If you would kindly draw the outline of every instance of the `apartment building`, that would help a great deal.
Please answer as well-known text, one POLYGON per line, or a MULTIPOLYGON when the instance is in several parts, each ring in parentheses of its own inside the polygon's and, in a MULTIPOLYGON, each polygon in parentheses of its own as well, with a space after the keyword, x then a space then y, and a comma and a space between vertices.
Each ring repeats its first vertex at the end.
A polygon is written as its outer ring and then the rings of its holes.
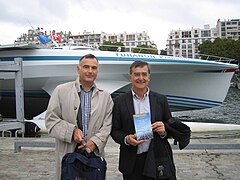
POLYGON ((108 34, 104 32, 102 32, 98 34, 84 31, 82 34, 70 36, 69 38, 72 38, 76 44, 80 43, 84 43, 89 45, 98 46, 103 45, 101 44, 105 41, 117 42, 121 42, 124 44, 126 51, 132 52, 132 48, 136 47, 139 45, 154 45, 154 44, 150 39, 150 38, 146 32, 144 30, 143 32, 129 33, 123 32, 125 33, 112 34, 108 34))
POLYGON ((203 41, 208 40, 213 41, 217 38, 229 38, 237 40, 240 36, 240 19, 236 19, 220 21, 220 18, 217 22, 217 23, 216 27, 211 28, 210 25, 204 25, 204 29, 198 28, 193 28, 189 30, 172 30, 168 36, 167 43, 167 54, 173 56, 185 57, 190 58, 197 58, 198 56, 198 47, 203 41))
POLYGON ((68 32, 69 33, 60 31, 61 32, 55 32, 55 30, 49 31, 50 32, 44 31, 42 30, 44 29, 39 28, 34 30, 29 28, 28 33, 24 33, 19 37, 16 39, 14 43, 18 44, 21 43, 28 43, 41 44, 37 35, 37 34, 41 34, 46 37, 51 39, 56 40, 59 46, 66 44, 68 42, 70 35, 71 37, 71 33, 70 31, 68 32))
POLYGON ((218 19, 217 24, 217 30, 220 38, 234 39, 236 40, 240 39, 240 19, 236 19, 220 21, 220 19, 218 19))
POLYGON ((35 31, 31 29, 30 30, 29 28, 28 33, 24 33, 19 37, 18 37, 16 41, 15 39, 15 43, 26 43, 33 42, 37 44, 38 44, 40 43, 37 36, 36 35, 35 31))
POLYGON ((78 35, 73 35, 69 36, 69 39, 73 40, 73 43, 76 44, 85 44, 91 46, 97 47, 101 45, 103 42, 103 41, 107 39, 106 34, 107 33, 97 33, 84 31, 83 33, 79 33, 78 35))
POLYGON ((127 33, 126 32, 117 34, 118 35, 112 34, 108 34, 108 41, 115 42, 122 42, 124 44, 126 51, 132 52, 132 48, 137 47, 139 45, 147 45, 156 46, 153 41, 151 41, 149 36, 148 36, 147 32, 143 31, 144 32, 127 33))
POLYGON ((217 29, 215 28, 210 28, 210 25, 204 25, 204 29, 198 28, 193 28, 189 30, 172 30, 168 36, 167 43, 167 51, 168 55, 179 57, 181 57, 194 58, 198 56, 198 45, 202 43, 203 41, 207 40, 214 41, 214 40, 217 36, 217 29))
POLYGON ((37 32, 40 33, 45 36, 52 39, 57 38, 57 42, 60 46, 65 45, 70 42, 76 44, 76 45, 85 44, 91 46, 97 47, 102 45, 104 41, 118 42, 122 42, 125 46, 125 50, 131 52, 133 48, 138 46, 139 45, 150 45, 155 46, 154 42, 150 40, 150 38, 147 33, 147 32, 143 31, 143 32, 128 33, 124 32, 125 33, 112 34, 108 34, 104 32, 98 33, 91 32, 85 31, 76 35, 72 35, 71 32, 67 33, 51 31, 50 30, 48 34, 47 31, 41 31, 41 27, 39 30, 34 30, 30 29, 27 34, 24 34, 19 37, 15 42, 16 43, 26 43, 33 42, 36 44, 40 44, 40 43, 37 36, 37 32))

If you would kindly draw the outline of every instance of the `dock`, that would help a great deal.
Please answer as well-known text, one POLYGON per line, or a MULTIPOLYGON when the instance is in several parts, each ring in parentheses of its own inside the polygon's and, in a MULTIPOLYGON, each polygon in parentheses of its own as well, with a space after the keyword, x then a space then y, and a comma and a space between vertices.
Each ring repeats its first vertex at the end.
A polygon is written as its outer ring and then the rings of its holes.
MULTIPOLYGON (((240 138, 230 137, 232 138, 216 138, 196 139, 192 139, 188 147, 179 151, 177 146, 173 146, 173 151, 178 180, 210 180, 225 179, 238 180, 240 176, 240 138)), ((46 137, 36 138, 14 138, 4 137, 0 138, 0 179, 4 179, 13 180, 17 179, 32 180, 39 180, 54 179, 55 169, 55 158, 54 139, 47 136, 46 137), (14 146, 17 141, 21 144, 21 142, 31 141, 36 143, 41 142, 47 142, 51 147, 29 147, 23 145, 20 151, 15 152, 14 146)), ((107 170, 106 180, 122 180, 122 176, 118 169, 118 161, 119 145, 117 144, 110 138, 105 149, 106 152, 107 170)), ((171 138, 169 141, 172 146, 173 143, 171 138)))

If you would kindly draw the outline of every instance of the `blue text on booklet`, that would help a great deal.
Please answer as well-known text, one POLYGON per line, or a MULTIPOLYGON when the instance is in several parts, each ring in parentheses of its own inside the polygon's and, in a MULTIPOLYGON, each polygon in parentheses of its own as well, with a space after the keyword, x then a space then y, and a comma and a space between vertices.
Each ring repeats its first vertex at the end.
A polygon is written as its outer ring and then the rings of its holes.
POLYGON ((133 115, 133 117, 135 128, 136 133, 137 137, 137 140, 139 140, 152 139, 153 137, 153 133, 151 127, 151 120, 150 113, 143 113, 141 114, 137 114, 133 115))

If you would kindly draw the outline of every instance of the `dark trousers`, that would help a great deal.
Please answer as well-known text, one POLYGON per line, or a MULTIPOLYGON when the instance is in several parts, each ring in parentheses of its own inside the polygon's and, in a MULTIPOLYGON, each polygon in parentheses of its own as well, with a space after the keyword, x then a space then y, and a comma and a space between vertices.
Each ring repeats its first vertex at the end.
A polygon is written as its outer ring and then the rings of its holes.
POLYGON ((141 153, 143 154, 138 154, 136 160, 133 172, 132 173, 130 176, 127 176, 123 175, 123 180, 154 180, 153 178, 147 177, 142 175, 143 171, 146 158, 147 154, 148 153, 141 153))

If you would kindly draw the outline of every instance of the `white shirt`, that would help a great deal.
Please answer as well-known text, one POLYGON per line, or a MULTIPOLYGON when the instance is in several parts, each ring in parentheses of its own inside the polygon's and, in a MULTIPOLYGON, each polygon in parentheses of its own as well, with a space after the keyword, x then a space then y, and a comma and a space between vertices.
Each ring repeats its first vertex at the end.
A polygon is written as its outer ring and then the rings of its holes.
MULTIPOLYGON (((145 94, 144 93, 144 98, 142 99, 138 97, 136 93, 132 90, 133 97, 133 101, 135 113, 136 114, 148 113, 151 114, 150 108, 149 93, 149 88, 145 94)), ((151 139, 149 139, 147 140, 141 144, 138 145, 137 150, 137 154, 142 154, 140 153, 147 152, 148 150, 150 145, 151 139)))

